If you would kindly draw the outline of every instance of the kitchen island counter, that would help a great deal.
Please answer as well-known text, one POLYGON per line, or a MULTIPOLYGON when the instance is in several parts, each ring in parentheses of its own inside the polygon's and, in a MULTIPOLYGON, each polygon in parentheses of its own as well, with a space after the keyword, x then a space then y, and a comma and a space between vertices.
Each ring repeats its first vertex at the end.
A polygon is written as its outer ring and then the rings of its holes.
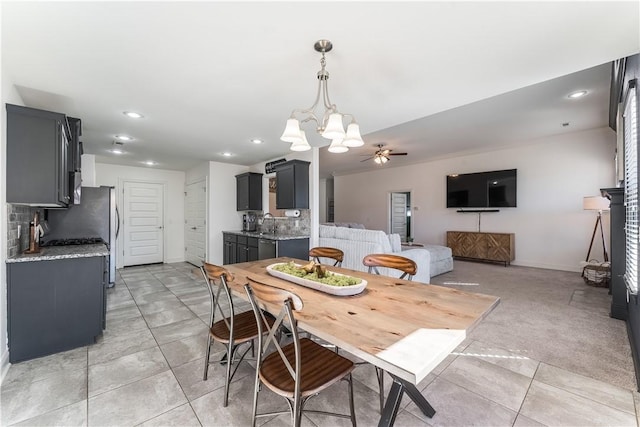
POLYGON ((80 258, 102 256, 109 256, 109 252, 106 245, 102 243, 98 244, 75 245, 61 246, 57 246, 41 247, 39 253, 31 254, 20 254, 5 261, 8 263, 28 262, 37 261, 44 261, 62 259, 80 258))

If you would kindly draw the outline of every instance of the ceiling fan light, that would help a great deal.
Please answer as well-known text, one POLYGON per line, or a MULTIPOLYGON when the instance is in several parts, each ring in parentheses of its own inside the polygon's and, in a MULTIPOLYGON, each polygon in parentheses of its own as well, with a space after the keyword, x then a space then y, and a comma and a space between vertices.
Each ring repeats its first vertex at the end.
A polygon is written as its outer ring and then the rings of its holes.
POLYGON ((280 139, 283 141, 293 143, 302 141, 301 132, 298 120, 293 118, 287 120, 285 129, 280 139))
POLYGON ((359 147, 365 145, 360 134, 359 127, 358 123, 352 123, 348 125, 346 135, 344 141, 343 139, 343 144, 348 147, 353 148, 359 147))
POLYGON ((323 138, 334 140, 339 139, 341 140, 345 138, 345 132, 342 121, 342 115, 338 113, 329 114, 329 118, 322 134, 323 138))
POLYGON ((304 131, 299 132, 301 136, 301 140, 292 143, 290 150, 299 152, 303 151, 307 151, 311 149, 312 148, 308 142, 304 131))
POLYGON ((383 155, 383 156, 380 157, 383 164, 389 161, 389 158, 383 155))
POLYGON ((347 152, 350 148, 343 144, 343 140, 341 139, 334 139, 328 149, 329 152, 337 154, 347 152))

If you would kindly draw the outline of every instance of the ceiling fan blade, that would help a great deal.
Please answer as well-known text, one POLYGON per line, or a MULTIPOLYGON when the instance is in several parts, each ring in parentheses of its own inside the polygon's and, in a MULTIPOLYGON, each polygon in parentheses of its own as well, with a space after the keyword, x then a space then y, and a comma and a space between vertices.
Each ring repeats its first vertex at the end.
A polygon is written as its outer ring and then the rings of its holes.
POLYGON ((372 156, 370 157, 369 157, 365 159, 360 161, 361 162, 365 162, 370 160, 374 158, 376 156, 372 156))
POLYGON ((409 154, 405 152, 403 153, 388 153, 388 155, 393 156, 401 155, 405 155, 409 154))

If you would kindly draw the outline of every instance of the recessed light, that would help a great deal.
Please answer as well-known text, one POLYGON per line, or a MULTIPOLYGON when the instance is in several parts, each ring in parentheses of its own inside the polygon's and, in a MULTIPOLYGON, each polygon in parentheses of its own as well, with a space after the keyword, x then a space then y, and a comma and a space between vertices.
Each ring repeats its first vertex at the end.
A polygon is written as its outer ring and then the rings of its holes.
POLYGON ((226 157, 231 157, 233 154, 229 152, 223 152, 222 155, 226 157))
POLYGON ((262 144, 263 142, 263 140, 256 138, 255 138, 250 141, 254 143, 255 144, 262 144))
POLYGON ((572 93, 568 95, 568 98, 573 99, 579 98, 584 96, 589 92, 585 90, 581 90, 572 93))
POLYGON ((132 137, 125 135, 117 135, 114 137, 122 141, 132 141, 133 139, 132 137))
POLYGON ((157 165, 157 162, 149 160, 149 161, 142 162, 146 165, 151 166, 157 165))
POLYGON ((109 150, 111 153, 119 155, 124 154, 124 151, 123 151, 119 149, 113 149, 109 150))
POLYGON ((130 111, 125 111, 122 113, 128 117, 137 119, 145 117, 141 114, 136 112, 130 111))

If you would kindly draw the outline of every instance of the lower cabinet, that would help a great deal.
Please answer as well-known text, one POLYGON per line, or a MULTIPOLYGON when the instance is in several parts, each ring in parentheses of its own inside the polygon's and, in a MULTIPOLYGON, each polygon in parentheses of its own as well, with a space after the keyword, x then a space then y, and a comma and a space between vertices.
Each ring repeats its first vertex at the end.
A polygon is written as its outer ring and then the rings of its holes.
POLYGON ((290 257, 304 260, 308 259, 309 243, 309 238, 297 238, 284 240, 280 240, 260 238, 225 232, 223 235, 223 265, 254 261, 275 257, 290 257), (265 244, 260 245, 260 240, 269 243, 273 243, 273 245, 269 245, 267 250, 265 244))
POLYGON ((107 263, 105 256, 7 263, 7 284, 9 359, 11 363, 51 354, 94 343, 97 336, 102 333, 105 317, 105 274, 107 263))
POLYGON ((473 232, 447 231, 447 246, 451 248, 453 256, 461 258, 474 259, 486 261, 503 262, 505 266, 510 264, 515 258, 515 234, 511 233, 493 233, 473 232))
POLYGON ((240 263, 245 262, 254 261, 258 260, 258 239, 253 237, 241 236, 237 236, 236 262, 240 263))

